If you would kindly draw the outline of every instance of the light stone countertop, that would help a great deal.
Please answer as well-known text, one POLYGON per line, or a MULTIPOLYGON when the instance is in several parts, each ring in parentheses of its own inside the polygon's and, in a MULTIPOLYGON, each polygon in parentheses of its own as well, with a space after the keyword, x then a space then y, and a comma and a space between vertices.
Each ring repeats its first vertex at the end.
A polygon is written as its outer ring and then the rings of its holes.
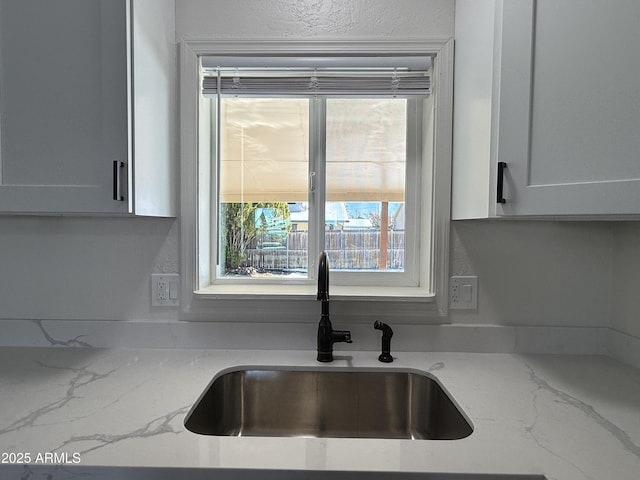
POLYGON ((53 348, 4 348, 0 350, 0 455, 0 478, 32 479, 93 478, 175 478, 175 471, 166 477, 157 467, 189 468, 180 473, 181 478, 204 478, 217 468, 215 478, 251 478, 234 469, 257 469, 263 472, 258 478, 322 478, 322 472, 424 472, 418 478, 471 478, 464 476, 443 476, 435 473, 516 474, 544 475, 551 480, 637 480, 640 470, 640 371, 605 357, 583 356, 441 353, 396 353, 394 364, 379 364, 376 352, 340 352, 329 368, 410 368, 426 371, 435 376, 461 407, 474 426, 474 432, 466 439, 445 441, 312 438, 222 437, 196 435, 183 427, 184 416, 216 374, 224 369, 240 366, 278 366, 319 367, 312 351, 53 348), (142 469, 132 476, 102 467, 155 467, 153 475, 142 469), (67 456, 68 466, 42 464, 47 453, 67 456), (30 454, 30 465, 9 465, 18 454, 30 454), (276 470, 303 471, 302 477, 275 475, 276 470))

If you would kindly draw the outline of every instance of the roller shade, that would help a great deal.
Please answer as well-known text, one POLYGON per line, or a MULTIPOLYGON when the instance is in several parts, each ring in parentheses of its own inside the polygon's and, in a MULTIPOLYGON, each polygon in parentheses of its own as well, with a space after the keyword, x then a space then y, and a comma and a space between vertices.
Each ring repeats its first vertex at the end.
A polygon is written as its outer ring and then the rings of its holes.
POLYGON ((309 101, 305 99, 277 99, 225 98, 221 101, 220 196, 220 201, 228 202, 306 201, 308 197, 309 175, 309 101))
MULTIPOLYGON (((309 167, 309 100, 300 98, 278 99, 225 98, 221 107, 220 202, 308 201, 311 179, 309 167)), ((400 99, 339 99, 327 99, 326 138, 326 200, 331 201, 404 201, 405 191, 407 140, 407 103, 412 100, 400 99)))

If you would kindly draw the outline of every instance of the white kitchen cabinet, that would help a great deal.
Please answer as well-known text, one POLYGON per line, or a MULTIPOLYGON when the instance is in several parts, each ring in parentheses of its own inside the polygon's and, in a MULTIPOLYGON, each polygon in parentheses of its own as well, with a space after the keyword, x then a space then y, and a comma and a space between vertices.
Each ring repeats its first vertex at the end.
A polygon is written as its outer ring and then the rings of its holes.
POLYGON ((175 216, 175 69, 174 0, 0 0, 0 213, 59 214, 127 214, 162 216, 175 216))
POLYGON ((590 217, 640 214, 640 64, 638 57, 640 50, 640 2, 629 0, 602 2, 578 0, 456 0, 456 45, 452 214, 453 219, 500 217, 553 216, 590 217), (497 201, 499 161, 504 163, 503 204, 497 201))

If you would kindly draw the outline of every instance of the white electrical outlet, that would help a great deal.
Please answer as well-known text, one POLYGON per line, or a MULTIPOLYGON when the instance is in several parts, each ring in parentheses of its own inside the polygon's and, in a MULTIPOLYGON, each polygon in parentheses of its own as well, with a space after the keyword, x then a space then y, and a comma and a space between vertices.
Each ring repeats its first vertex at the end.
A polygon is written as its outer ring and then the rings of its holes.
POLYGON ((449 295, 449 307, 452 309, 477 309, 478 281, 478 276, 450 276, 449 295))
POLYGON ((179 274, 151 274, 151 290, 152 306, 179 306, 180 302, 180 278, 179 274))

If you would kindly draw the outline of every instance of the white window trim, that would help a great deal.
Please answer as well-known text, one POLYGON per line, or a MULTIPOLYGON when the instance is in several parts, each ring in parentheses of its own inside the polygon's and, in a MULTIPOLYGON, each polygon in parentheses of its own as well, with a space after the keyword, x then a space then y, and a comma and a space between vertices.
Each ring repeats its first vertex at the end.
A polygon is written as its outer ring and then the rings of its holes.
POLYGON ((181 222, 182 318, 186 320, 317 321, 315 298, 315 285, 264 285, 244 286, 242 292, 232 285, 222 285, 199 290, 198 219, 198 123, 200 57, 214 55, 281 55, 340 54, 435 55, 432 82, 432 97, 437 102, 433 110, 435 129, 433 141, 434 160, 432 169, 422 168, 422 184, 433 184, 432 196, 422 195, 422 211, 432 211, 430 227, 423 222, 421 238, 433 240, 424 242, 420 249, 420 285, 431 285, 432 293, 421 287, 359 287, 331 286, 332 313, 370 319, 373 313, 378 318, 396 318, 401 313, 403 322, 419 321, 428 316, 442 316, 447 314, 451 164, 452 150, 453 39, 439 40, 343 41, 285 40, 281 41, 187 40, 180 43, 180 84, 181 222))

